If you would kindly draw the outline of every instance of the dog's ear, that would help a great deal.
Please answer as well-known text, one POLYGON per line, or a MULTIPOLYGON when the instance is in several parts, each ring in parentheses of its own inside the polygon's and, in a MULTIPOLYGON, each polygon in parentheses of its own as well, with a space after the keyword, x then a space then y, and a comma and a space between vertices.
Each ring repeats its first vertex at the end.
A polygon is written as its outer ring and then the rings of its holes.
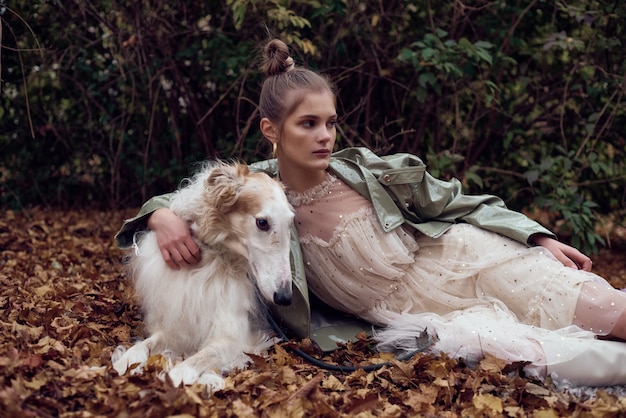
POLYGON ((205 182, 205 186, 212 201, 212 205, 222 212, 225 212, 236 203, 240 192, 244 185, 245 179, 249 172, 247 165, 238 163, 230 165, 220 163, 212 169, 205 182))

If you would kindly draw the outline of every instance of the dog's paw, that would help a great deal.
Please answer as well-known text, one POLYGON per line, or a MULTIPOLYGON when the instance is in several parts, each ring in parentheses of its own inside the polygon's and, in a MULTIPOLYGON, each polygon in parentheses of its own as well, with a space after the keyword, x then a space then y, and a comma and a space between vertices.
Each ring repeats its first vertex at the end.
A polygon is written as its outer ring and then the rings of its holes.
POLYGON ((200 373, 194 368, 189 365, 182 362, 173 367, 168 373, 169 376, 174 386, 178 386, 182 383, 183 384, 192 384, 196 382, 200 376, 200 373))
POLYGON ((201 375, 197 381, 198 383, 206 385, 208 389, 213 392, 221 390, 225 388, 226 382, 222 376, 212 372, 206 372, 201 375))
POLYGON ((196 383, 205 385, 212 391, 222 390, 225 386, 225 381, 222 376, 214 372, 199 373, 195 368, 183 362, 178 364, 167 373, 175 386, 182 384, 188 385, 196 383))
MULTIPOLYGON (((115 361, 113 361, 113 367, 117 372, 120 376, 125 374, 130 366, 134 364, 139 364, 140 366, 134 369, 133 372, 139 372, 140 368, 147 360, 149 356, 149 350, 145 347, 141 345, 135 345, 126 351, 115 361)), ((113 353, 112 358, 116 357, 116 353, 113 353)))
POLYGON ((111 355, 111 360, 110 358, 111 363, 115 363, 116 362, 124 355, 127 350, 128 349, 124 346, 120 346, 122 345, 116 347, 113 351, 111 355))
POLYGON ((125 359, 121 359, 119 360, 118 360, 112 364, 117 373, 121 376, 125 374, 128 368, 128 363, 125 359))

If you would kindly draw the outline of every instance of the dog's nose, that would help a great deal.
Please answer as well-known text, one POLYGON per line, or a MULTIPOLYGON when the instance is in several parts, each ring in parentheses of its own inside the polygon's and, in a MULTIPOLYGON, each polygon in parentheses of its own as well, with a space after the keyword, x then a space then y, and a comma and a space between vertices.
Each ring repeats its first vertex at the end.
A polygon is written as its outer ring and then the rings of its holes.
POLYGON ((273 298, 275 304, 284 306, 289 305, 291 304, 292 300, 292 292, 290 287, 287 289, 280 288, 278 291, 274 293, 273 298))

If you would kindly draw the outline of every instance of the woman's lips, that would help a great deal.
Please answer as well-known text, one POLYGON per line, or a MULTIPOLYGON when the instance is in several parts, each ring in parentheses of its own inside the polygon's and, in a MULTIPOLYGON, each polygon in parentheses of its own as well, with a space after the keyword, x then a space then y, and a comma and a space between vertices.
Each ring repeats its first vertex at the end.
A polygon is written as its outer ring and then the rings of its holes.
POLYGON ((318 150, 313 152, 313 154, 320 156, 328 156, 330 153, 330 151, 325 149, 321 150, 318 150))

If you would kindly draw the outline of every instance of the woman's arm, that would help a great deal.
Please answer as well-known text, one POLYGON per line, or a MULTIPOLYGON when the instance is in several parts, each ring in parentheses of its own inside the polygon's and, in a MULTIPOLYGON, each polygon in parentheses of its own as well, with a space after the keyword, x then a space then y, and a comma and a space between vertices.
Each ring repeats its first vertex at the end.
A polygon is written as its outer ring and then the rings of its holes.
POLYGON ((155 231, 158 243, 165 261, 170 267, 176 269, 182 266, 194 264, 200 260, 200 250, 191 236, 191 232, 187 224, 169 209, 169 205, 171 194, 166 194, 151 198, 143 204, 136 216, 125 220, 121 228, 115 236, 116 243, 119 248, 128 249, 134 245, 136 234, 146 229, 155 231))
POLYGON ((148 218, 146 223, 149 229, 155 232, 157 237, 157 242, 164 260, 169 267, 173 269, 195 264, 199 261, 201 256, 199 247, 191 236, 191 232, 188 225, 169 208, 161 208, 154 211, 148 218))

